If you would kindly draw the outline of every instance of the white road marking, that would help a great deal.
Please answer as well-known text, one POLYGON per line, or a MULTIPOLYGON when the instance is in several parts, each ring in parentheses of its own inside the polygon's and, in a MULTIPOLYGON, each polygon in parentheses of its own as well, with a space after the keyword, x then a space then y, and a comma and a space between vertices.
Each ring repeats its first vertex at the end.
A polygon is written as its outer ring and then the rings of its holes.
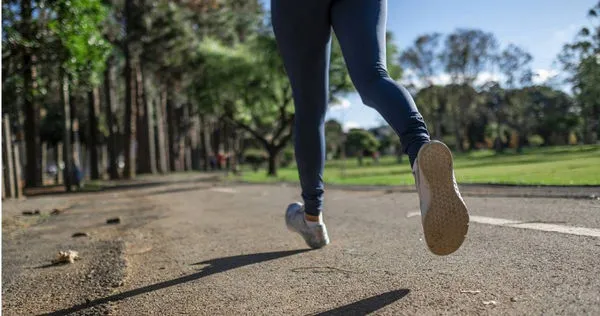
MULTIPOLYGON (((536 230, 550 232, 583 236, 597 237, 600 238, 600 229, 568 226, 544 223, 534 223, 505 219, 470 215, 470 222, 498 226, 517 228, 536 230)), ((407 218, 415 217, 421 215, 420 212, 412 212, 407 214, 407 218)))
POLYGON ((215 187, 210 189, 211 191, 223 193, 229 193, 231 194, 238 193, 238 191, 234 189, 230 188, 222 187, 215 187))

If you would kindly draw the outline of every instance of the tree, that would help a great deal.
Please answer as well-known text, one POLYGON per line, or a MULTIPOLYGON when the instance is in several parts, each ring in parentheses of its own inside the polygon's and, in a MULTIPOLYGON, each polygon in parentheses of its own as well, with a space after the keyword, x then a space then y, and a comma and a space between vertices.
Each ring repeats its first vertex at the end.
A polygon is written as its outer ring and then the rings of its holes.
POLYGON ((439 71, 440 42, 441 34, 437 33, 432 33, 419 36, 415 40, 412 46, 411 46, 403 52, 399 60, 402 66, 411 70, 419 81, 419 86, 424 87, 432 86, 434 84, 434 80, 439 71))
POLYGON ((470 122, 468 114, 473 112, 474 100, 473 86, 480 73, 493 61, 497 45, 497 41, 494 35, 480 30, 470 29, 459 29, 445 37, 445 49, 442 55, 445 70, 450 76, 452 81, 455 95, 452 114, 457 149, 462 152, 465 148, 464 147, 465 128, 470 122))
POLYGON ((2 47, 3 55, 3 94, 6 99, 5 81, 8 75, 12 75, 5 71, 5 64, 11 63, 13 69, 10 73, 16 73, 20 70, 19 82, 7 82, 9 87, 14 84, 22 87, 23 96, 22 100, 24 116, 24 132, 26 144, 26 158, 25 185, 29 187, 37 186, 42 184, 42 177, 41 164, 39 159, 41 152, 40 133, 40 107, 38 77, 38 54, 44 42, 35 35, 39 34, 39 29, 43 27, 40 22, 40 16, 32 14, 39 3, 31 1, 3 1, 2 19, 3 31, 3 43, 2 47))
POLYGON ((533 58, 532 55, 522 48, 514 44, 509 44, 500 54, 497 58, 499 68, 505 79, 505 83, 508 88, 514 88, 518 79, 521 84, 528 84, 531 82, 532 72, 530 68, 530 64, 533 58))
POLYGON ((572 132, 574 132, 581 119, 579 112, 572 98, 562 91, 543 86, 524 87, 520 92, 525 96, 527 104, 524 118, 514 120, 515 123, 525 127, 527 132, 539 135, 543 138, 544 144, 551 145, 564 145, 569 144, 569 138, 572 132))
POLYGON ((114 90, 114 79, 115 57, 110 55, 107 59, 103 85, 104 87, 105 109, 108 133, 108 140, 107 144, 108 150, 108 171, 110 179, 114 180, 119 178, 119 173, 118 158, 119 154, 118 141, 119 127, 115 107, 116 100, 114 90))
POLYGON ((415 96, 415 102, 419 105, 419 109, 425 120, 428 126, 433 126, 433 138, 438 139, 442 139, 445 130, 448 130, 450 125, 447 122, 447 112, 452 111, 449 104, 452 91, 445 86, 437 85, 431 85, 426 87, 419 89, 415 96))
POLYGON ((333 119, 331 119, 325 122, 325 136, 327 148, 327 156, 331 157, 335 156, 338 152, 344 141, 345 137, 342 126, 339 122, 333 119))
POLYGON ((583 118, 583 129, 584 141, 587 143, 596 143, 600 136, 600 93, 600 56, 600 1, 594 7, 589 10, 588 15, 590 21, 590 25, 581 29, 574 42, 565 45, 558 58, 564 69, 569 75, 567 80, 572 84, 574 94, 578 104, 581 108, 581 114, 583 118))
POLYGON ((362 165, 362 160, 365 153, 372 153, 376 151, 379 147, 379 142, 374 135, 363 129, 351 129, 348 133, 346 143, 346 150, 348 150, 350 155, 356 156, 358 160, 359 165, 362 165))
MULTIPOLYGON (((261 144, 269 156, 268 174, 272 176, 276 175, 279 155, 292 138, 294 115, 291 88, 280 57, 274 37, 269 34, 263 34, 244 44, 239 44, 231 48, 213 40, 205 40, 201 46, 202 70, 197 78, 195 95, 199 103, 204 104, 203 110, 218 113, 238 128, 248 133, 261 144)), ((345 68, 339 65, 344 62, 339 52, 332 55, 331 82, 331 99, 335 99, 338 94, 346 92, 351 87, 345 68)))
POLYGON ((99 88, 94 88, 88 92, 88 128, 89 132, 88 139, 88 146, 90 154, 90 176, 92 180, 100 179, 99 161, 98 148, 98 138, 99 134, 98 129, 100 110, 100 95, 99 88))
POLYGON ((433 136, 438 139, 442 139, 442 122, 445 115, 446 107, 446 97, 443 90, 436 86, 434 81, 439 72, 441 64, 440 63, 440 42, 441 34, 437 33, 432 33, 419 36, 415 40, 412 46, 403 52, 400 58, 400 63, 415 74, 420 88, 416 100, 425 119, 434 124, 430 124, 433 128, 433 136))
MULTIPOLYGON (((184 165, 184 140, 187 130, 178 114, 182 114, 181 107, 185 98, 178 93, 182 91, 182 84, 189 66, 193 64, 193 59, 199 39, 195 33, 192 21, 194 13, 181 6, 177 6, 168 1, 162 1, 146 9, 147 24, 141 25, 138 31, 143 34, 140 44, 140 60, 137 75, 138 108, 141 110, 138 117, 138 131, 137 135, 140 168, 140 172, 150 173, 157 169, 155 157, 158 157, 161 172, 166 172, 165 168, 168 164, 171 171, 182 170, 184 165), (160 86, 158 94, 145 89, 146 79, 153 80, 160 86), (154 124, 158 126, 157 133, 158 147, 154 142, 154 124), (156 122, 154 121, 153 112, 156 112, 156 122), (154 152, 155 147, 159 152, 157 156, 154 152), (158 107, 154 109, 153 105, 157 103, 158 107), (149 101, 153 99, 158 102, 149 101)), ((204 10, 200 3, 197 3, 195 9, 204 10)))
POLYGON ((134 178, 136 170, 135 159, 136 127, 136 110, 137 106, 136 102, 134 65, 138 52, 135 50, 136 40, 135 36, 136 32, 136 22, 141 18, 135 14, 141 12, 136 7, 133 0, 125 0, 124 17, 124 21, 125 37, 123 45, 125 62, 124 72, 125 88, 125 107, 124 130, 124 153, 125 167, 123 175, 126 179, 134 178))
MULTIPOLYGON (((509 44, 501 53, 497 58, 499 68, 505 79, 505 86, 510 89, 496 94, 498 104, 495 108, 497 127, 499 128, 503 125, 510 124, 506 120, 506 112, 512 113, 513 118, 517 118, 510 125, 517 133, 518 139, 517 152, 521 153, 523 145, 527 142, 528 122, 521 120, 525 115, 527 101, 518 99, 524 95, 514 90, 518 82, 527 85, 531 83, 532 75, 530 64, 532 60, 532 56, 522 48, 513 44, 509 44), (502 112, 502 108, 507 108, 503 111, 502 112)), ((502 137, 498 134, 497 137, 502 137)))
MULTIPOLYGON (((58 18, 50 23, 50 29, 54 31, 61 44, 60 62, 62 102, 64 106, 65 132, 64 137, 65 181, 66 189, 70 191, 72 172, 71 167, 72 152, 70 147, 71 127, 71 109, 75 106, 71 103, 69 90, 73 90, 78 84, 81 90, 91 90, 100 84, 100 77, 104 70, 105 61, 111 49, 110 45, 104 38, 101 32, 103 23, 107 15, 106 7, 98 0, 62 0, 53 3, 58 18)), ((94 119, 93 131, 97 132, 96 123, 94 119)), ((94 102, 96 108, 98 100, 95 98, 89 102, 94 102)))
MULTIPOLYGON (((58 109, 57 104, 64 108, 65 103, 59 101, 65 100, 62 87, 66 84, 70 86, 67 92, 77 90, 77 94, 92 87, 95 81, 95 75, 102 69, 97 67, 99 62, 103 64, 103 56, 107 49, 106 43, 97 36, 105 14, 104 8, 100 1, 90 0, 78 0, 76 1, 3 1, 3 75, 10 80, 3 79, 3 93, 12 88, 24 97, 11 98, 11 105, 7 107, 16 119, 20 116, 17 105, 22 105, 25 120, 22 127, 25 131, 25 137, 27 152, 26 177, 28 187, 41 184, 40 121, 48 122, 52 117, 71 120, 65 113, 47 118, 42 116, 58 109), (19 78, 16 71, 20 72, 19 78)), ((64 157, 67 162, 66 167, 70 168, 71 151, 67 142, 64 147, 66 151, 64 157)), ((70 140, 70 130, 62 134, 70 140)), ((65 123, 63 128, 70 129, 70 124, 65 123)), ((52 138, 45 134, 43 138, 52 138)))

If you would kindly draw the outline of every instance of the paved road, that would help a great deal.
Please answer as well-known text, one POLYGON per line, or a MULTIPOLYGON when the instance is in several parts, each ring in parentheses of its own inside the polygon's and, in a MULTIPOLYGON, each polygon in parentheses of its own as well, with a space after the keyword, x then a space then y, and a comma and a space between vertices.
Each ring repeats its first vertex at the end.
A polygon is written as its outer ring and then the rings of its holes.
POLYGON ((136 315, 308 314, 337 315, 374 313, 381 314, 600 314, 600 202, 596 199, 530 198, 472 195, 465 197, 474 219, 464 246, 450 257, 437 257, 427 251, 422 236, 415 193, 384 190, 353 191, 336 189, 327 191, 325 218, 333 244, 321 250, 308 251, 300 237, 287 231, 283 223, 283 209, 298 196, 294 186, 227 185, 200 181, 131 190, 33 199, 21 203, 5 202, 5 219, 13 216, 3 230, 3 310, 6 315, 54 313, 136 315), (80 249, 83 259, 72 265, 43 267, 56 250, 65 247, 80 249), (43 211, 59 204, 70 208, 62 214, 35 221, 16 215, 25 207, 43 206, 43 211), (123 224, 111 226, 104 224, 105 218, 120 214, 123 224), (92 237, 74 239, 69 236, 77 230, 88 231, 92 237))

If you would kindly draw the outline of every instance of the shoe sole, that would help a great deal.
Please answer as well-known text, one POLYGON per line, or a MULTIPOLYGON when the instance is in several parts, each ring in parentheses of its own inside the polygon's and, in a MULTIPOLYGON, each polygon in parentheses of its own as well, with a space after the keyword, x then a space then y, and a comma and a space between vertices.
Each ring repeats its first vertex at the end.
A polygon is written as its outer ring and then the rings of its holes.
POLYGON ((433 141, 421 147, 417 160, 419 170, 426 179, 431 192, 431 200, 429 209, 422 220, 425 238, 428 247, 435 255, 448 255, 458 250, 464 241, 468 230, 469 218, 467 207, 455 191, 452 178, 453 172, 453 161, 451 152, 445 144, 437 141, 433 141))

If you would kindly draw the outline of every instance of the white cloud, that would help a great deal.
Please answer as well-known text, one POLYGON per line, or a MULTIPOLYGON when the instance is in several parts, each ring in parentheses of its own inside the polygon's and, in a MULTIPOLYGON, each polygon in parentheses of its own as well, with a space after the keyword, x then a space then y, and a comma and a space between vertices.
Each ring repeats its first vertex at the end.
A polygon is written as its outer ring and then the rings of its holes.
POLYGON ((359 128, 362 126, 358 123, 353 121, 348 121, 343 124, 343 128, 344 132, 348 132, 351 129, 355 128, 359 128))
MULTIPOLYGON (((404 72, 403 77, 400 83, 406 86, 413 86, 417 89, 420 89, 424 87, 424 83, 419 80, 416 75, 412 70, 409 69, 404 72)), ((437 85, 446 85, 451 83, 451 79, 450 75, 446 73, 442 73, 431 78, 432 82, 437 85)))
POLYGON ((329 109, 333 111, 336 111, 346 109, 350 107, 351 105, 350 101, 348 99, 342 98, 340 98, 334 103, 329 104, 329 109))
POLYGON ((451 78, 450 74, 444 73, 442 73, 432 78, 432 82, 437 85, 446 85, 451 83, 451 78))
POLYGON ((475 85, 482 85, 488 82, 494 81, 495 82, 502 82, 504 77, 500 75, 500 74, 488 72, 481 72, 475 81, 475 85))
POLYGON ((534 70, 534 75, 532 79, 533 83, 537 85, 543 84, 547 82, 549 80, 555 77, 559 74, 559 71, 558 71, 554 69, 538 69, 534 70))
MULTIPOLYGON (((489 81, 502 81, 502 75, 496 74, 489 72, 482 72, 475 81, 475 85, 481 85, 489 81)), ((446 73, 441 73, 431 78, 432 82, 436 85, 447 85, 452 83, 452 79, 450 74, 446 73)), ((415 88, 420 89, 424 87, 423 83, 418 81, 413 81, 409 79, 407 80, 403 80, 403 84, 408 85, 413 84, 415 88)))

